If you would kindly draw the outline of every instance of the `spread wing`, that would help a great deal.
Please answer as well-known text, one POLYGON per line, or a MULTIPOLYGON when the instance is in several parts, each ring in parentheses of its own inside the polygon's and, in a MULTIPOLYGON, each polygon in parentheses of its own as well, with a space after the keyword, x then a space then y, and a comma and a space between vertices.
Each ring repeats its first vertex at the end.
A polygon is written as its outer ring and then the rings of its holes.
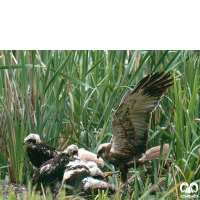
POLYGON ((151 121, 151 114, 161 99, 163 95, 172 84, 172 79, 170 79, 170 75, 165 75, 165 72, 161 73, 151 74, 142 79, 134 88, 126 92, 121 101, 119 107, 115 113, 112 124, 113 128, 113 136, 111 142, 112 143, 111 152, 121 153, 122 155, 127 154, 125 155, 139 156, 146 151, 146 149, 151 121))

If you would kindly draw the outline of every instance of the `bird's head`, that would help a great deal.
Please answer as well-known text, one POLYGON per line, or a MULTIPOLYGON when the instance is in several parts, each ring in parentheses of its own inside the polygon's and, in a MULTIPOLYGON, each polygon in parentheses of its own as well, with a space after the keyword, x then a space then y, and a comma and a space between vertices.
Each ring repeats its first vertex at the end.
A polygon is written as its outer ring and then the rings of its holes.
POLYGON ((72 144, 73 145, 68 146, 63 152, 70 155, 72 158, 77 158, 78 154, 78 147, 76 145, 72 144))
POLYGON ((108 149, 111 144, 112 143, 104 143, 100 145, 99 146, 97 150, 97 158, 101 157, 104 158, 105 158, 106 155, 110 149, 108 149))
POLYGON ((23 145, 28 145, 32 143, 32 144, 39 143, 41 142, 40 138, 41 137, 37 134, 32 133, 28 135, 24 140, 23 145))

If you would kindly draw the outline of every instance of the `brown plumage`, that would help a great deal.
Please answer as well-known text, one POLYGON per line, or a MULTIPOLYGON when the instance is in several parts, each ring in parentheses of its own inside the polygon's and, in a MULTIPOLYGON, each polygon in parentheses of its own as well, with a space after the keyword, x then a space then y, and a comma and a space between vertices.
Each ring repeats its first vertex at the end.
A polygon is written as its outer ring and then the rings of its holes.
POLYGON ((34 168, 38 168, 44 163, 50 159, 53 158, 59 154, 59 152, 53 147, 47 144, 43 141, 41 140, 39 135, 37 134, 31 133, 24 139, 24 143, 22 144, 26 145, 26 154, 29 158, 30 162, 34 168))
MULTIPOLYGON (((127 91, 124 95, 121 101, 119 106, 114 115, 112 123, 113 132, 113 136, 110 142, 100 145, 97 151, 97 155, 103 157, 107 162, 112 164, 120 169, 122 182, 126 182, 127 176, 128 168, 134 167, 134 159, 137 165, 141 164, 151 159, 159 158, 160 148, 159 146, 153 149, 154 153, 154 156, 150 156, 152 151, 146 153, 148 140, 148 136, 150 128, 152 112, 153 112, 164 94, 167 90, 172 84, 171 75, 165 74, 165 72, 159 73, 160 72, 148 75, 139 82, 134 88, 127 91), (142 157, 143 155, 143 159, 139 159, 142 157)), ((168 150, 167 146, 163 147, 168 150)))
POLYGON ((33 176, 32 180, 32 184, 34 185, 38 185, 36 189, 40 190, 41 184, 42 183, 45 189, 46 192, 48 187, 49 187, 51 192, 56 197, 62 185, 62 182, 65 169, 67 164, 71 161, 72 161, 77 157, 78 149, 75 145, 70 145, 70 146, 58 155, 51 159, 45 162, 36 172, 33 176))

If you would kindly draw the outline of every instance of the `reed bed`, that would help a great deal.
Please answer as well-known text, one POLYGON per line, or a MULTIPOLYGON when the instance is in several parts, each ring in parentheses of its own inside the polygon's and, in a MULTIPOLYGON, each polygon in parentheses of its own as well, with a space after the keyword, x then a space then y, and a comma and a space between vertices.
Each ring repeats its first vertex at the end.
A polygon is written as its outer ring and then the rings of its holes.
MULTIPOLYGON (((5 181, 28 185, 34 171, 30 165, 24 151, 23 140, 30 133, 38 133, 44 141, 60 150, 73 143, 95 153, 99 145, 110 140, 112 133, 112 116, 119 103, 122 96, 127 89, 133 86, 149 73, 160 71, 165 71, 171 73, 174 79, 174 84, 165 95, 153 115, 149 139, 149 148, 168 142, 170 146, 170 156, 171 162, 167 161, 156 160, 138 168, 133 178, 125 188, 123 196, 119 193, 112 199, 180 199, 180 183, 185 182, 189 183, 196 182, 200 186, 200 132, 199 128, 200 118, 199 100, 200 80, 200 51, 147 51, 143 50, 137 51, 62 51, 26 51, 1 51, 0 56, 0 172, 0 178, 4 184, 5 181)), ((26 199, 42 199, 36 195, 30 188, 26 199)), ((92 196, 91 199, 107 199, 107 193, 99 192, 98 196, 92 196)), ((119 185, 119 174, 109 177, 110 182, 119 185)), ((106 164, 104 171, 117 171, 113 166, 106 164)), ((15 199, 11 191, 8 199, 15 199)), ((65 199, 62 190, 59 199, 65 199)))

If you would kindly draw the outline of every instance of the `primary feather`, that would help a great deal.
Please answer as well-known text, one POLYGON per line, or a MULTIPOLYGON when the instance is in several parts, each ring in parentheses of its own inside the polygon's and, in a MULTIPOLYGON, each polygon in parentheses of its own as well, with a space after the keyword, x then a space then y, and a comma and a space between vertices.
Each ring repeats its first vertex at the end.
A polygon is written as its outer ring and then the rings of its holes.
MULTIPOLYGON (((98 157, 101 156, 108 162, 120 168, 120 170, 122 173, 122 182, 126 182, 127 176, 128 168, 134 166, 134 158, 137 164, 142 164, 144 160, 139 160, 146 151, 147 150, 148 136, 150 128, 152 112, 153 112, 164 94, 167 90, 172 84, 171 75, 165 74, 165 72, 159 73, 160 72, 148 75, 144 78, 132 89, 126 92, 121 101, 119 106, 114 115, 112 123, 113 135, 110 143, 100 145, 97 151, 98 157)), ((160 148, 156 149, 160 152, 160 148)))

